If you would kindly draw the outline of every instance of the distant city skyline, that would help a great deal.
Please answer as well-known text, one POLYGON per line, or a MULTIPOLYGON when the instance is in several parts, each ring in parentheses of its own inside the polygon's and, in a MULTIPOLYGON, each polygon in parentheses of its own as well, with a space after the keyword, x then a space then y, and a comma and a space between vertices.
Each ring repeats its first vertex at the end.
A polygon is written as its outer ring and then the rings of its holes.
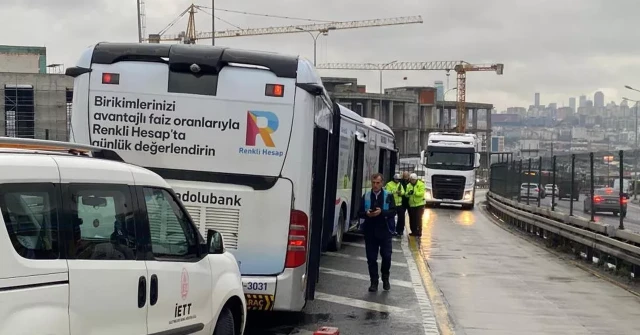
MULTIPOLYGON (((532 106, 537 107, 548 107, 551 105, 556 104, 555 108, 570 107, 577 111, 577 108, 590 106, 593 107, 606 107, 611 101, 616 105, 621 105, 625 100, 620 97, 607 98, 607 94, 601 90, 597 90, 590 94, 577 94, 574 96, 568 96, 568 98, 554 100, 553 98, 549 99, 545 99, 544 93, 539 92, 535 92, 533 96, 533 103, 523 106, 510 106, 506 108, 522 107, 527 108, 532 106)), ((557 98, 558 94, 549 94, 557 98)), ((633 92, 628 94, 633 96, 633 92)), ((632 102, 632 106, 636 104, 632 102)), ((563 94, 561 95, 565 96, 567 95, 563 94)))

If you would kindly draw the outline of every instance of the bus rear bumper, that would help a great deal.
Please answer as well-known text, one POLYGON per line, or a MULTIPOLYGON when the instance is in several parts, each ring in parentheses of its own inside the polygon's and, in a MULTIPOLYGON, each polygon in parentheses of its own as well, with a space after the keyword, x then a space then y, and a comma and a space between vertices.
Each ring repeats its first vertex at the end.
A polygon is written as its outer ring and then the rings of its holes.
POLYGON ((305 304, 306 272, 306 264, 297 268, 286 268, 283 272, 276 276, 243 276, 242 281, 248 310, 263 311, 300 311, 304 308, 305 304))

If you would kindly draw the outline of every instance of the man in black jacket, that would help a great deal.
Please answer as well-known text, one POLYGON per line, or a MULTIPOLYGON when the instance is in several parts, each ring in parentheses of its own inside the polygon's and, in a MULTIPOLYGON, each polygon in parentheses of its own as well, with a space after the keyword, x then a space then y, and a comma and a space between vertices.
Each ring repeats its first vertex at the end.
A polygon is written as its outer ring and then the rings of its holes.
POLYGON ((381 256, 381 266, 380 273, 382 274, 383 290, 390 290, 390 281, 389 283, 392 249, 392 241, 393 231, 389 224, 389 219, 394 217, 396 212, 395 202, 392 194, 383 189, 383 178, 380 172, 372 175, 371 179, 372 189, 364 194, 362 199, 359 213, 359 217, 365 221, 361 224, 365 240, 365 246, 371 285, 368 292, 377 292, 379 281, 379 276, 377 266, 377 262, 378 252, 381 256))
MULTIPOLYGON (((402 238, 404 233, 405 223, 405 214, 409 206, 408 196, 404 195, 402 197, 402 205, 396 208, 398 217, 396 227, 396 233, 398 237, 402 238)), ((406 190, 407 185, 409 182, 409 172, 405 171, 402 174, 401 185, 406 190)))

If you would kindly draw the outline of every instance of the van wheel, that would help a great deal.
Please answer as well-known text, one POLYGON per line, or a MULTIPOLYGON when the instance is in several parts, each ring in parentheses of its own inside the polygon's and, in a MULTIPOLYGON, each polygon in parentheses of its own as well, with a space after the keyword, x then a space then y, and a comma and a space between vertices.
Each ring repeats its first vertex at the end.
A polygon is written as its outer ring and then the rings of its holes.
POLYGON ((232 312, 228 308, 224 308, 221 312, 213 333, 213 335, 235 335, 235 327, 234 318, 232 312))
POLYGON ((337 251, 341 250, 343 241, 345 222, 345 215, 343 210, 340 210, 339 220, 338 225, 338 231, 337 231, 335 236, 333 236, 331 241, 328 247, 329 251, 337 251))

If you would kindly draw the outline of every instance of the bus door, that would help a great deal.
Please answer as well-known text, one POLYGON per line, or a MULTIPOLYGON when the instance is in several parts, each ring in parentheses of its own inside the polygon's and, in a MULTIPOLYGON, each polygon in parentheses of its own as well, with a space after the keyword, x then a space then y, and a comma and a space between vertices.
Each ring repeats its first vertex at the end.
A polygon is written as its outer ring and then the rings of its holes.
POLYGON ((339 162, 339 146, 340 142, 341 114, 339 105, 334 101, 332 107, 333 112, 332 125, 332 131, 328 143, 327 168, 324 216, 324 223, 322 239, 322 251, 326 252, 333 236, 334 228, 334 220, 336 208, 335 201, 337 194, 338 168, 339 162))
POLYGON ((350 228, 358 224, 359 222, 358 212, 359 212, 362 194, 364 165, 364 151, 366 143, 367 142, 364 134, 358 130, 355 133, 356 140, 354 142, 354 158, 352 176, 353 185, 352 183, 351 208, 351 216, 350 220, 352 223, 350 228))
MULTIPOLYGON (((325 207, 327 203, 333 204, 337 191, 337 178, 329 178, 329 174, 337 169, 337 150, 329 150, 338 146, 340 133, 340 112, 334 108, 330 122, 321 126, 316 124, 313 135, 313 152, 312 171, 313 175, 311 195, 310 238, 308 246, 309 252, 307 267, 306 300, 314 300, 316 284, 319 278, 319 266, 324 234, 331 235, 333 227, 333 219, 330 220, 331 232, 322 232, 327 225, 324 221, 329 221, 325 207), (336 123, 335 117, 339 118, 336 123), (330 179, 334 182, 329 183, 330 179)), ((315 99, 324 99, 319 94, 315 99)), ((333 214, 329 217, 333 218, 333 214)))

